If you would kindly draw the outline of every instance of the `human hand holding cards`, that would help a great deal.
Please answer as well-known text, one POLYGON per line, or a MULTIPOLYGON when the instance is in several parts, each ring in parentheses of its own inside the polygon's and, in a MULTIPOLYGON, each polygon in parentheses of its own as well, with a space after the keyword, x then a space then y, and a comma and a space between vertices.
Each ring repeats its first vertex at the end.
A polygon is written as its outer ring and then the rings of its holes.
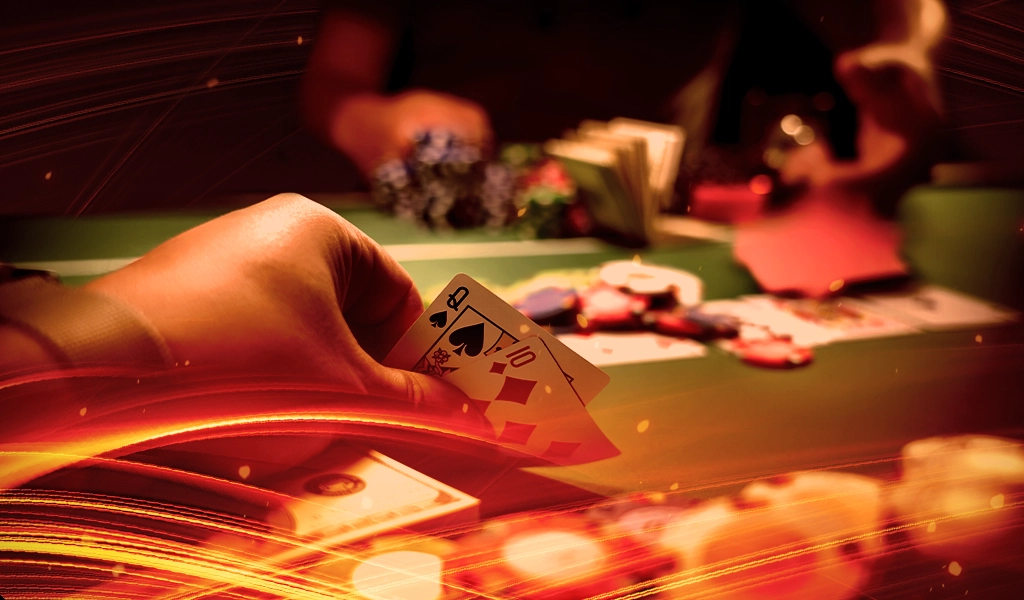
POLYGON ((508 447, 564 464, 576 464, 611 457, 619 453, 593 421, 585 407, 608 383, 609 376, 572 351, 553 336, 465 274, 459 274, 452 280, 402 338, 383 362, 385 366, 409 370, 445 379, 461 389, 476 402, 494 428, 499 442, 508 447))

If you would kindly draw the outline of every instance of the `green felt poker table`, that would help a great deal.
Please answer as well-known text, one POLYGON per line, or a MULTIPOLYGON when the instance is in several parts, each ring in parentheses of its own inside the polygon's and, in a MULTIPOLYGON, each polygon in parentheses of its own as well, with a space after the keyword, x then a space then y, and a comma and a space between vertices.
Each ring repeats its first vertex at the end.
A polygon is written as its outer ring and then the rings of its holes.
MULTIPOLYGON (((604 367, 612 381, 587 409, 622 453, 619 457, 573 467, 530 467, 533 474, 598 494, 665 489, 689 490, 693 495, 716 494, 750 479, 801 469, 834 467, 884 473, 905 442, 930 435, 969 432, 1024 438, 1024 325, 1013 324, 847 342, 817 348, 814 363, 804 369, 776 370, 752 367, 713 347, 701 358, 604 367)), ((941 285, 1021 310, 1024 306, 1024 196, 1019 190, 921 187, 907 193, 899 215, 905 230, 904 253, 919 280, 941 285)), ((546 270, 592 268, 607 260, 630 258, 638 252, 591 239, 525 241, 512 232, 466 231, 446 234, 427 231, 371 209, 356 196, 317 197, 394 253, 422 290, 437 289, 461 271, 488 285, 507 286, 546 270)), ((126 263, 178 233, 214 217, 214 212, 120 214, 77 218, 0 218, 0 259, 20 265, 57 271, 68 285, 78 285, 126 263)), ((703 277, 706 299, 729 298, 758 291, 752 276, 732 260, 728 228, 715 228, 716 236, 676 236, 638 253, 644 261, 686 269, 703 277)))

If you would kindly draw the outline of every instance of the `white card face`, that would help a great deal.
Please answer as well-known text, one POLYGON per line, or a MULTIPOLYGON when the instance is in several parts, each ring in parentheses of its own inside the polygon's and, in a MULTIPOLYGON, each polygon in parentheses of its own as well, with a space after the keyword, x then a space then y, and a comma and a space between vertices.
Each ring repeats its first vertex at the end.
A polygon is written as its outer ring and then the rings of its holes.
POLYGON ((786 299, 769 296, 749 296, 736 300, 722 300, 707 302, 701 305, 701 311, 710 314, 723 314, 735 317, 741 322, 741 337, 745 339, 755 339, 760 337, 789 336, 795 344, 810 347, 844 341, 920 333, 917 328, 878 312, 863 308, 863 304, 844 298, 822 301, 811 299, 786 299))
POLYGON ((938 286, 932 285, 925 285, 913 291, 908 292, 865 295, 863 299, 865 305, 876 311, 886 313, 923 329, 954 329, 964 327, 1004 323, 1020 320, 1020 313, 1011 309, 938 286))
POLYGON ((836 298, 824 300, 810 299, 788 299, 769 296, 747 297, 750 302, 763 304, 768 307, 779 310, 805 323, 826 331, 830 342, 904 335, 921 332, 917 328, 900 320, 873 310, 852 298, 836 298))
POLYGON ((745 339, 767 338, 774 336, 790 336, 795 344, 808 347, 826 344, 836 338, 833 332, 802 320, 787 312, 762 302, 757 302, 747 299, 739 300, 718 300, 706 302, 700 305, 701 312, 708 314, 727 315, 735 318, 741 323, 740 336, 745 339))
POLYGON ((527 337, 540 336, 580 403, 587 404, 608 384, 609 376, 561 343, 552 335, 531 321, 467 275, 459 273, 446 287, 413 325, 383 362, 385 366, 404 369, 444 378, 478 359, 496 353, 527 337))
POLYGON ((706 355, 706 346, 693 340, 666 336, 650 332, 601 332, 588 335, 570 334, 559 335, 558 338, 567 346, 593 364, 599 366, 609 366, 623 364, 642 363, 702 357, 706 355))
POLYGON ((548 348, 539 337, 530 337, 479 360, 449 375, 447 379, 474 400, 495 429, 498 442, 505 446, 562 464, 577 464, 612 457, 619 453, 612 443, 606 438, 584 407, 577 401, 575 393, 566 381, 548 348))

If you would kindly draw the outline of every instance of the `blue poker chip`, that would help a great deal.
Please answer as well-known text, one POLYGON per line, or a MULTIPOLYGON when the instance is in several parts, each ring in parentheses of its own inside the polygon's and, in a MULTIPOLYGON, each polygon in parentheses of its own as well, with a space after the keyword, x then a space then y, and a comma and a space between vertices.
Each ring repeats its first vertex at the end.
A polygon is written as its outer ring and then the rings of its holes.
POLYGON ((686 310, 686 318, 691 321, 699 325, 703 329, 702 339, 729 339, 738 337, 741 325, 739 319, 730 315, 704 313, 697 308, 686 310))
POLYGON ((575 323, 581 300, 575 290, 567 288, 551 287, 546 287, 529 294, 514 304, 515 308, 528 318, 540 325, 559 326, 575 323))

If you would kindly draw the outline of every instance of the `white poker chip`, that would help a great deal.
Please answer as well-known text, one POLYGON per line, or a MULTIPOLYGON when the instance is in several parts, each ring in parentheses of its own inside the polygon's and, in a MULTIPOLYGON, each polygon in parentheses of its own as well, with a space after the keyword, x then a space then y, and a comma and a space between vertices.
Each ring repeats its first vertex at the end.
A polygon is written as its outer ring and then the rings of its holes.
POLYGON ((885 508, 881 480, 851 473, 823 471, 796 472, 776 481, 758 481, 750 484, 739 493, 744 502, 771 510, 807 537, 822 545, 821 556, 822 565, 828 565, 830 577, 852 588, 865 584, 869 574, 870 562, 884 552, 884 542, 881 531, 885 508))
POLYGON ((644 526, 643 533, 660 532, 654 543, 675 555, 678 566, 677 579, 692 582, 666 591, 667 598, 690 598, 711 597, 735 600, 842 600, 856 596, 870 578, 872 559, 884 549, 879 531, 883 508, 879 483, 872 478, 836 473, 801 473, 777 482, 756 482, 747 486, 735 501, 720 497, 675 514, 635 515, 657 526, 644 526))
POLYGON ((982 435, 932 437, 912 442, 903 448, 901 457, 903 474, 901 482, 891 495, 891 509, 908 526, 907 533, 919 551, 927 555, 964 564, 996 564, 1021 570, 1018 558, 1024 551, 1024 507, 1019 505, 1019 499, 1024 492, 1024 445, 1015 440, 982 435))
POLYGON ((684 306, 695 306, 701 302, 703 286, 702 280, 691 273, 685 271, 624 260, 605 263, 599 270, 599 279, 607 285, 625 289, 634 294, 654 295, 672 292, 678 303, 684 306))

